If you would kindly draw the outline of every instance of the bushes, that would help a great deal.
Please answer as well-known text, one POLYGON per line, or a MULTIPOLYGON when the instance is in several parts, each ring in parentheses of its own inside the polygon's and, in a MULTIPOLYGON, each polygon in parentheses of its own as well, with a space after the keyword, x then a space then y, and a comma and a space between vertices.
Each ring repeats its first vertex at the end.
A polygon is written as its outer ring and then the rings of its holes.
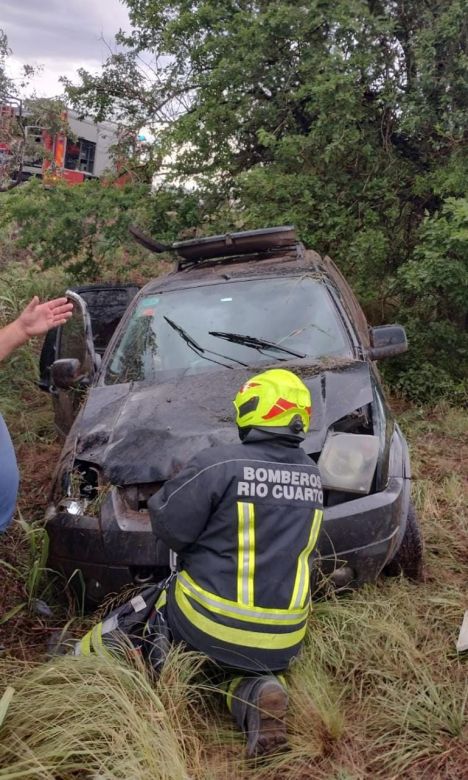
MULTIPOLYGON (((5 268, 15 258, 30 264, 32 258, 36 270, 59 266, 77 279, 89 281, 103 278, 144 280, 160 273, 160 258, 141 249, 128 234, 128 225, 135 222, 162 241, 172 242, 175 238, 292 222, 303 240, 323 254, 329 252, 347 276, 361 300, 372 324, 396 321, 407 327, 410 350, 406 355, 383 364, 383 375, 394 390, 414 400, 432 402, 445 395, 460 402, 464 395, 468 353, 468 337, 466 332, 468 276, 468 199, 448 197, 439 211, 427 216, 413 236, 414 247, 408 248, 406 260, 402 261, 405 223, 396 223, 393 243, 390 228, 384 229, 369 206, 358 216, 336 197, 332 207, 333 187, 298 173, 291 175, 270 169, 253 170, 242 178, 236 201, 217 200, 211 191, 187 191, 173 186, 151 194, 146 186, 136 184, 118 188, 93 181, 73 188, 62 183, 50 189, 36 179, 3 196, 0 225, 3 232, 2 263, 5 268), (323 203, 317 211, 317 199, 323 203)), ((40 284, 40 275, 36 274, 35 285, 40 284)))
POLYGON ((398 303, 397 317, 407 330, 411 351, 404 357, 385 367, 385 375, 392 385, 403 394, 420 401, 433 401, 444 395, 460 402, 466 390, 465 382, 468 371, 467 299, 468 295, 468 200, 450 198, 438 214, 426 218, 419 232, 420 240, 408 262, 399 268, 394 283, 395 296, 398 303))
MULTIPOLYGON (((133 222, 157 231, 162 240, 175 238, 179 230, 197 222, 197 199, 175 188, 151 195, 147 186, 135 183, 120 187, 106 185, 99 181, 88 181, 78 186, 70 186, 64 183, 46 186, 39 179, 32 179, 4 197, 0 214, 0 225, 6 242, 14 243, 14 252, 27 252, 27 256, 44 269, 56 266, 64 268, 78 280, 92 281, 107 275, 124 279, 139 271, 141 266, 148 262, 148 253, 141 249, 128 233, 128 227, 133 222)), ((150 275, 156 275, 154 255, 150 275)))

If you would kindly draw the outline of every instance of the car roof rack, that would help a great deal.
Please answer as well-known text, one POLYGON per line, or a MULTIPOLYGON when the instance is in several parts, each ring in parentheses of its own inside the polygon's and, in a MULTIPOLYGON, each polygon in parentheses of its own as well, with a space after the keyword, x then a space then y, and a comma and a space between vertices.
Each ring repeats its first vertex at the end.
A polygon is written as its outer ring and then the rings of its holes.
POLYGON ((145 234, 134 226, 130 226, 129 230, 138 243, 151 251, 159 253, 165 251, 174 252, 178 255, 177 271, 206 260, 221 259, 225 258, 280 250, 283 251, 296 245, 297 237, 294 226, 284 226, 265 228, 174 242, 170 245, 160 243, 145 234))

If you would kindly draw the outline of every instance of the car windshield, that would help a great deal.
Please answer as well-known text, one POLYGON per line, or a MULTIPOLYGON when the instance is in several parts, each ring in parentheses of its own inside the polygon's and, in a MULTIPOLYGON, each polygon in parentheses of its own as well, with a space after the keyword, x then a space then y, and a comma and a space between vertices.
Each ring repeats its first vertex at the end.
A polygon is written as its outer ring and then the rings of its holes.
POLYGON ((317 360, 328 357, 352 357, 351 348, 345 332, 327 288, 319 280, 306 276, 291 278, 273 278, 225 282, 148 295, 139 300, 116 346, 106 362, 105 384, 168 379, 207 371, 233 368, 242 365, 251 366, 300 358, 317 360), (242 336, 251 337, 243 341, 242 336))

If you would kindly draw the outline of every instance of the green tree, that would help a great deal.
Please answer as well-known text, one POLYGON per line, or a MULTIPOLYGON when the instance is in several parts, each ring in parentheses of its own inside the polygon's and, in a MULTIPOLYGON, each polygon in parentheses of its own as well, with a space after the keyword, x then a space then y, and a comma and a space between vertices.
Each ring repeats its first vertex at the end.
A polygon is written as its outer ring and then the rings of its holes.
POLYGON ((7 191, 18 185, 20 181, 19 173, 21 169, 24 143, 24 134, 16 119, 16 113, 20 102, 17 96, 15 84, 7 73, 7 60, 11 52, 5 32, 0 28, 0 192, 7 191))
POLYGON ((40 179, 31 179, 5 197, 0 214, 0 229, 4 243, 13 232, 16 250, 24 250, 34 263, 46 269, 55 266, 65 268, 77 278, 90 281, 107 276, 124 279, 141 272, 156 276, 157 258, 138 248, 128 230, 130 223, 136 223, 168 242, 174 241, 183 229, 200 221, 202 214, 198 197, 172 187, 150 193, 148 186, 134 184, 118 187, 95 180, 89 180, 75 187, 61 181, 46 187, 40 179))
MULTIPOLYGON (((130 126, 153 125, 156 141, 156 169, 164 158, 175 176, 195 180, 203 195, 212 227, 254 226, 294 222, 303 238, 321 252, 332 254, 352 282, 375 322, 407 316, 411 303, 404 284, 415 264, 422 267, 427 261, 427 221, 442 213, 448 198, 466 198, 468 85, 467 18, 464 0, 314 0, 310 2, 275 0, 231 0, 221 3, 208 0, 126 0, 134 30, 118 39, 127 48, 110 58, 98 77, 81 71, 81 85, 67 87, 72 102, 101 119, 114 117, 130 126)), ((453 330, 452 347, 462 339, 458 312, 449 309, 444 320, 453 330)), ((427 365, 444 372, 445 358, 434 351, 427 365)), ((437 311, 442 311, 446 288, 439 290, 437 311)), ((424 318, 415 321, 413 332, 426 327, 424 318)))
MULTIPOLYGON (((19 185, 22 180, 23 161, 29 150, 25 127, 27 123, 31 124, 35 117, 28 112, 25 118, 23 111, 23 102, 19 95, 20 91, 26 87, 29 79, 35 72, 35 68, 29 65, 23 65, 22 75, 18 80, 14 80, 7 74, 7 62, 11 52, 5 32, 0 28, 0 192, 8 191, 19 185)), ((31 104, 38 104, 42 101, 30 101, 31 104)), ((33 150, 37 155, 37 147, 33 150)))
POLYGON ((412 348, 412 352, 386 366, 386 377, 403 393, 419 400, 435 400, 442 392, 454 399, 462 401, 466 391, 465 384, 468 373, 468 327, 467 304, 468 278, 468 199, 448 198, 439 214, 426 217, 419 231, 419 241, 411 259, 399 269, 395 282, 401 302, 400 317, 406 328, 412 348))

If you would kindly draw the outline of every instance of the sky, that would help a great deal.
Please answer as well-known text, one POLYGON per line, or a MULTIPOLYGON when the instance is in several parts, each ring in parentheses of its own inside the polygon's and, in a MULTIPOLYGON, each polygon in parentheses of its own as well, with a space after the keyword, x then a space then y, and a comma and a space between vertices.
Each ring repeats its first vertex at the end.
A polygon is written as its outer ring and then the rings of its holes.
POLYGON ((63 93, 58 77, 65 76, 77 82, 76 72, 79 67, 98 72, 109 54, 109 46, 115 49, 114 35, 120 28, 129 29, 128 11, 120 0, 0 0, 0 26, 7 35, 13 54, 9 61, 9 73, 15 78, 19 76, 23 63, 42 67, 40 74, 32 79, 28 94, 34 89, 38 96, 50 97, 63 93))

